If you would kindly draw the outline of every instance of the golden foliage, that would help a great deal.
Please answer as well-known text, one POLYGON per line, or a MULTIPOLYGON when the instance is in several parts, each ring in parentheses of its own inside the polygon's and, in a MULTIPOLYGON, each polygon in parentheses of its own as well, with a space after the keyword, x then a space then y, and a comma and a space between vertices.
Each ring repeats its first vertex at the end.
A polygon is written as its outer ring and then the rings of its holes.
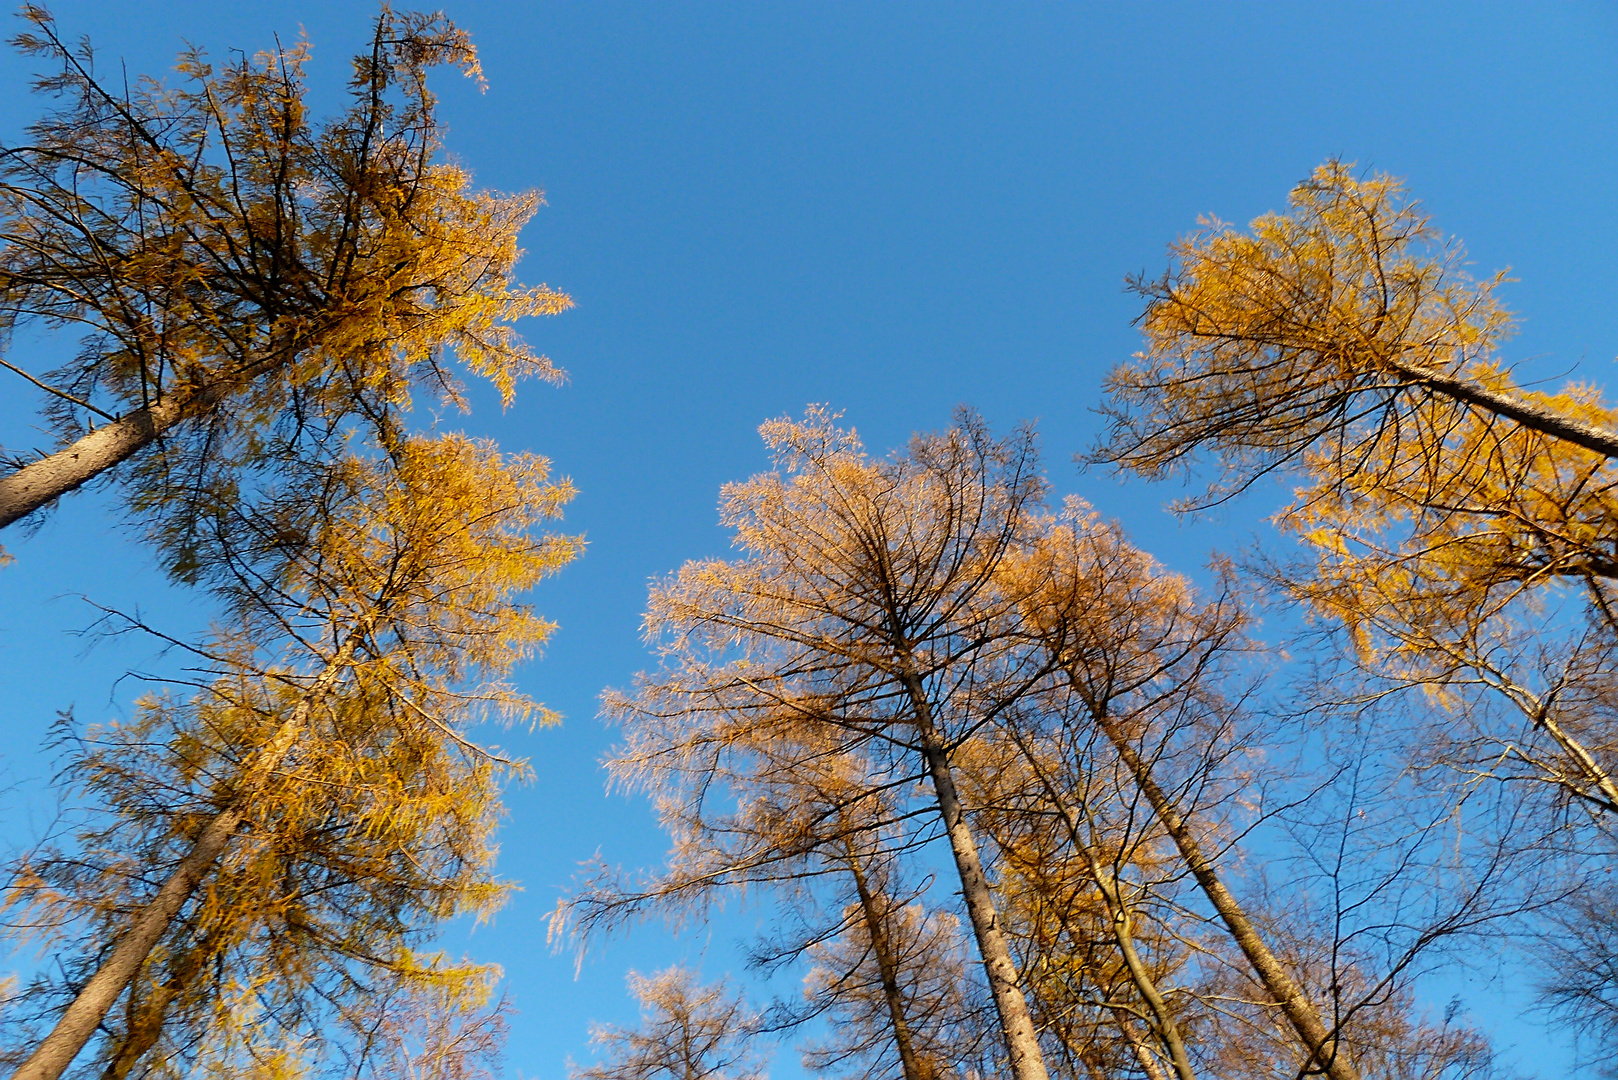
POLYGON ((1148 302, 1141 320, 1147 348, 1109 376, 1112 431, 1097 456, 1155 477, 1184 466, 1197 451, 1211 449, 1225 463, 1227 491, 1314 448, 1348 474, 1364 451, 1398 430, 1388 414, 1421 389, 1409 370, 1465 374, 1490 355, 1511 324, 1493 296, 1499 279, 1475 283, 1461 270, 1459 249, 1446 246, 1416 205, 1403 200, 1400 184, 1384 175, 1357 180, 1346 165, 1331 161, 1293 192, 1288 213, 1261 216, 1244 232, 1210 219, 1204 230, 1171 246, 1175 267, 1160 279, 1135 278, 1131 284, 1148 302))
MULTIPOLYGON (((232 601, 234 621, 197 653, 205 674, 191 694, 146 697, 133 723, 94 730, 73 756, 70 774, 98 812, 67 848, 35 854, 21 866, 9 902, 32 913, 22 929, 57 941, 67 973, 87 971, 209 825, 228 813, 242 818, 232 841, 149 954, 99 1050, 112 1076, 135 1067, 266 1069, 290 1046, 309 1059, 364 1045, 383 1014, 381 994, 431 994, 449 1014, 482 1008, 497 970, 419 951, 442 921, 494 911, 509 890, 491 872, 501 773, 523 767, 474 742, 468 729, 484 715, 547 721, 552 715, 505 683, 502 677, 542 643, 553 627, 513 599, 576 555, 579 541, 535 532, 559 513, 572 488, 550 481, 545 461, 524 455, 505 460, 490 446, 457 436, 405 439, 392 453, 315 464, 257 499, 218 507, 207 535, 205 567, 232 601)), ((61 991, 46 980, 30 996, 48 1005, 61 991)))
POLYGON ((592 1027, 592 1042, 603 1048, 607 1060, 585 1068, 570 1063, 569 1080, 765 1080, 762 1048, 753 1030, 758 1018, 747 1009, 740 995, 731 994, 723 982, 701 986, 692 971, 673 966, 650 976, 629 973, 629 989, 641 1004, 642 1022, 636 1029, 604 1025, 592 1027))
POLYGON ((1184 466, 1199 450, 1211 450, 1223 463, 1224 479, 1210 494, 1218 498, 1285 464, 1303 478, 1276 521, 1309 545, 1313 571, 1274 566, 1273 577, 1289 593, 1345 627, 1364 669, 1396 686, 1420 686, 1454 709, 1480 688, 1495 690, 1525 724, 1446 733, 1442 753, 1467 772, 1547 780, 1569 798, 1618 809, 1618 785, 1612 780, 1618 733, 1606 668, 1618 639, 1610 596, 1618 568, 1618 478, 1611 433, 1618 419, 1591 386, 1574 384, 1555 395, 1516 386, 1497 352, 1511 322, 1493 294, 1500 277, 1477 283, 1462 273, 1460 248, 1441 237, 1396 181, 1381 175, 1357 180, 1343 164, 1331 161, 1294 192, 1288 213, 1261 216, 1245 232, 1217 224, 1173 247, 1176 266, 1160 280, 1135 283, 1149 302, 1142 321, 1148 348, 1110 378, 1115 400, 1110 444, 1094 455, 1155 477, 1184 466))
POLYGON ((561 372, 522 343, 510 325, 522 317, 557 313, 571 305, 565 294, 514 281, 518 233, 543 200, 536 191, 507 196, 474 189, 465 170, 440 160, 442 133, 425 77, 439 64, 480 75, 470 37, 441 16, 381 11, 369 52, 355 58, 348 110, 320 124, 307 115, 304 43, 215 66, 194 49, 180 56, 175 85, 146 78, 123 90, 98 82, 88 46, 69 47, 45 9, 29 6, 17 47, 58 67, 35 84, 63 104, 28 128, 26 143, 0 151, 0 330, 31 322, 85 332, 80 353, 48 377, 57 429, 70 442, 90 424, 173 403, 185 422, 166 430, 130 483, 144 510, 178 502, 303 432, 358 420, 393 435, 415 385, 463 402, 448 354, 510 398, 515 380, 527 376, 558 380, 561 372))

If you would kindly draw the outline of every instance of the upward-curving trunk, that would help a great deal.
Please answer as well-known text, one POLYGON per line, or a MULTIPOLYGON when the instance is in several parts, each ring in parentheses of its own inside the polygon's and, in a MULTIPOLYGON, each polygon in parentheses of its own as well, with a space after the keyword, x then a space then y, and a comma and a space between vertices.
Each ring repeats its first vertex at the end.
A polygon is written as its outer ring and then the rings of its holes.
POLYGON ((899 963, 885 921, 888 913, 882 901, 870 887, 859 855, 850 839, 847 843, 847 862, 853 878, 882 984, 883 996, 905 1080, 936 1080, 936 1074, 916 1052, 899 981, 899 963))
POLYGON ((909 673, 904 680, 918 734, 962 887, 962 893, 983 963, 1010 1059, 1012 1076, 1017 1080, 1048 1080, 1048 1074, 1026 999, 1021 990, 1019 976, 997 914, 973 834, 965 818, 943 740, 934 723, 931 709, 919 678, 909 673))
MULTIPOLYGON (((231 803, 210 820, 155 895, 135 913, 113 949, 66 1008, 51 1031, 13 1076, 11 1080, 59 1080, 139 973, 150 954, 229 845, 248 816, 249 807, 304 732, 312 711, 350 664, 359 640, 354 634, 326 666, 269 741, 254 757, 231 803)), ((146 1032, 147 1049, 156 1042, 155 1033, 146 1032)))

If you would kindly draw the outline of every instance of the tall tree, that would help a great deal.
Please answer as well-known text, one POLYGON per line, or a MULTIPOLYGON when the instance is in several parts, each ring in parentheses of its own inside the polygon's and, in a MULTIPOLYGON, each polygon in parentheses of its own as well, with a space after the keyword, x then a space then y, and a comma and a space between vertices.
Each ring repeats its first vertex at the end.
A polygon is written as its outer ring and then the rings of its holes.
POLYGON ((318 460, 245 498, 211 505, 199 568, 230 603, 230 630, 196 652, 206 670, 190 699, 148 702, 145 719, 126 738, 155 746, 148 756, 95 752, 84 760, 88 786, 109 805, 110 822, 81 838, 93 857, 49 859, 18 881, 17 890, 69 931, 67 1000, 16 1076, 55 1079, 99 1029, 113 1032, 101 1050, 114 1077, 158 1045, 159 1036, 181 1044, 253 1039, 249 1004, 227 1000, 236 987, 299 1030, 312 1031, 321 1006, 367 992, 345 963, 427 971, 402 948, 436 920, 496 904, 501 889, 487 878, 495 757, 470 740, 465 728, 485 713, 544 720, 549 714, 500 680, 547 637, 552 626, 512 599, 577 554, 578 541, 536 532, 572 495, 568 484, 549 481, 547 462, 526 455, 503 459, 492 447, 457 436, 405 439, 388 452, 318 460), (129 1022, 109 1029, 108 1016, 121 1000, 129 1022))
POLYGON ((1180 938, 1189 938, 1173 899, 1184 868, 1165 851, 1163 831, 1128 775, 1108 776, 1118 770, 1111 754, 1094 752, 1097 733, 1081 712, 1065 708, 1044 716, 1054 692, 1046 688, 1030 702, 1008 712, 999 726, 1004 738, 982 742, 962 764, 972 802, 1000 854, 1002 907, 1052 1059, 1061 1060, 1068 1075, 1112 1075, 1139 1070, 1153 1080, 1194 1080, 1190 1038, 1195 1012, 1185 987, 1176 984, 1188 957, 1180 938))
POLYGON ((355 58, 348 110, 323 123, 312 122, 306 103, 303 43, 215 67, 194 49, 180 56, 178 87, 149 79, 111 86, 97 76, 90 48, 69 46, 43 7, 22 10, 30 26, 13 44, 54 67, 35 86, 63 103, 28 128, 27 142, 0 149, 0 333, 30 324, 85 331, 76 355, 41 376, 1 362, 44 392, 60 445, 39 455, 13 454, 0 483, 0 527, 17 521, 119 465, 135 506, 189 516, 202 493, 303 426, 351 417, 391 431, 414 386, 461 400, 449 353, 509 398, 516 378, 560 376, 550 362, 522 345, 509 324, 521 316, 561 312, 570 300, 552 289, 516 285, 517 234, 542 201, 537 191, 508 196, 476 191, 467 172, 440 159, 442 131, 426 81, 429 70, 444 64, 481 77, 469 36, 442 17, 381 10, 369 51, 355 58))
POLYGON ((760 744, 776 736, 803 746, 823 742, 898 778, 926 777, 936 822, 949 846, 1015 1078, 1044 1080, 1046 1073, 1037 1035, 999 917, 979 841, 961 797, 954 761, 958 748, 1039 676, 1003 647, 1003 635, 992 631, 1007 607, 994 591, 995 571, 1009 549, 1035 526, 1043 488, 1029 434, 997 443, 971 413, 945 433, 916 437, 907 451, 876 461, 824 411, 812 410, 803 422, 771 421, 761 429, 780 470, 723 489, 723 516, 743 557, 692 563, 651 593, 647 631, 664 649, 664 665, 642 682, 629 711, 674 726, 717 721, 760 744))
POLYGON ((646 977, 631 971, 628 985, 642 1007, 642 1023, 636 1029, 604 1025, 593 1028, 591 1041, 605 1048, 606 1060, 590 1067, 570 1066, 569 1080, 764 1080, 763 1060, 752 1031, 758 1020, 747 1008, 741 996, 730 994, 723 982, 703 987, 690 970, 676 966, 646 977))
POLYGON ((813 965, 804 979, 802 1006, 787 1013, 796 1022, 819 1016, 826 1018, 825 1031, 803 1048, 803 1065, 816 1074, 867 1080, 893 1075, 895 1063, 904 1080, 942 1080, 992 1074, 1000 1063, 981 997, 981 982, 971 976, 969 950, 954 915, 925 906, 922 890, 903 889, 897 860, 862 859, 851 849, 848 865, 854 894, 844 910, 842 932, 814 943, 806 952, 813 965))
MULTIPOLYGON (((1378 782, 1362 753, 1335 767, 1341 778, 1311 778, 1300 794, 1284 798, 1298 857, 1284 861, 1284 845, 1271 844, 1264 860, 1289 882, 1285 893, 1266 895, 1262 874, 1238 874, 1244 858, 1231 838, 1254 824, 1231 818, 1231 804, 1260 805, 1265 786, 1242 765, 1248 745, 1244 666, 1246 614, 1227 592, 1204 602, 1181 577, 1166 573, 1081 504, 1073 504, 1036 547, 1007 562, 1007 571, 1039 586, 1012 588, 1026 597, 1022 626, 1055 658, 1060 675, 1036 707, 1008 713, 1007 732, 1024 748, 1029 770, 1040 760, 1036 747, 1106 780, 1123 814, 1150 813, 1173 849, 1156 854, 1188 872, 1229 944, 1198 936, 1196 913, 1170 890, 1156 889, 1154 921, 1204 958, 1229 955, 1182 985, 1198 1008, 1195 1042, 1207 1072, 1260 1073, 1257 1051, 1232 1057, 1230 1047, 1252 1046, 1243 1029, 1264 1030, 1277 1076, 1314 1072, 1336 1077, 1393 1075, 1419 1061, 1436 1076, 1486 1060, 1486 1043, 1459 1027, 1439 1034, 1411 1016, 1410 978, 1433 949, 1519 910, 1508 884, 1521 870, 1515 847, 1461 837, 1453 807, 1410 790, 1401 754, 1378 782), (1230 1002, 1255 995, 1264 1003, 1258 1013, 1232 1023, 1230 1002), (1234 982, 1219 966, 1241 973, 1234 982)), ((1071 783, 1048 788, 1048 805, 1070 819, 1091 792, 1071 783)), ((1125 842, 1132 831, 1115 825, 1097 833, 1109 843, 1125 842)), ((1336 762, 1337 751, 1314 738, 1310 752, 1336 762)), ((1142 857, 1132 867, 1136 877, 1153 861, 1142 857)), ((1272 769, 1280 746, 1270 746, 1265 760, 1272 769)))
POLYGON ((910 910, 922 891, 902 889, 902 856, 931 839, 911 828, 892 777, 834 737, 806 725, 789 710, 771 721, 743 708, 737 716, 723 706, 658 715, 647 708, 648 699, 608 695, 608 711, 621 715, 629 740, 608 759, 609 772, 625 787, 650 794, 674 843, 661 872, 631 881, 602 867, 558 910, 553 929, 572 923, 586 942, 639 917, 660 914, 675 925, 766 890, 780 905, 781 919, 750 951, 752 965, 770 974, 808 956, 814 990, 802 1005, 782 1004, 770 1012, 771 1029, 790 1029, 828 1013, 848 1023, 808 1058, 881 1071, 896 1063, 906 1080, 934 1080, 957 1071, 973 1050, 961 1037, 972 980, 957 969, 954 983, 940 985, 941 971, 955 970, 943 923, 910 910))
POLYGON ((1428 732, 1419 762, 1451 768, 1458 800, 1487 775, 1542 794, 1539 818, 1519 821, 1520 841, 1610 859, 1612 814, 1618 807, 1618 706, 1609 675, 1618 640, 1613 591, 1618 575, 1618 466, 1613 463, 1615 418, 1593 386, 1573 384, 1557 395, 1517 387, 1500 353, 1512 321, 1494 295, 1499 280, 1474 282, 1460 270, 1460 247, 1442 237, 1396 181, 1382 175, 1361 179, 1332 161, 1294 192, 1289 212, 1257 218, 1246 231, 1218 224, 1174 247, 1175 265, 1163 278, 1135 283, 1146 299, 1146 351, 1113 373, 1114 413, 1108 441, 1094 456, 1155 477, 1185 467, 1202 450, 1217 456, 1224 475, 1208 496, 1218 499, 1281 467, 1303 480, 1276 521, 1305 542, 1306 563, 1271 562, 1265 570, 1276 585, 1340 628, 1354 667, 1368 681, 1350 691, 1364 703, 1398 691, 1422 691, 1411 718, 1428 732))
MULTIPOLYGON (((1618 478, 1606 443, 1578 432, 1610 430, 1615 420, 1588 385, 1552 395, 1515 389, 1497 353, 1511 320, 1494 298, 1494 282, 1477 284, 1459 271, 1460 254, 1387 176, 1359 180, 1334 161, 1294 192, 1289 214, 1262 216, 1245 233, 1220 225, 1175 246, 1177 266, 1160 280, 1136 282, 1146 298, 1146 352, 1111 375, 1115 406, 1110 439, 1095 456, 1153 476, 1184 466, 1198 450, 1211 450, 1223 464, 1225 479, 1211 495, 1237 490, 1277 466, 1298 469, 1308 481, 1277 520, 1309 543, 1317 560, 1312 572, 1276 571, 1286 588, 1345 625, 1368 669, 1405 685, 1490 687, 1523 716, 1531 745, 1505 761, 1593 806, 1618 807, 1614 728, 1597 673, 1618 636, 1613 610, 1618 478), (1560 584, 1577 585, 1588 608, 1589 629, 1547 636, 1546 604, 1567 607, 1560 584)), ((1475 760, 1520 740, 1512 730, 1473 740, 1475 760)))
POLYGON ((1182 579, 1156 573, 1151 558, 1127 545, 1116 528, 1103 523, 1077 505, 1031 553, 1006 567, 1032 584, 1012 591, 1027 595, 1023 626, 1039 638, 1065 678, 1060 701, 1074 709, 1052 708, 1050 716, 1096 728, 1134 782, 1258 980, 1297 1035, 1305 1050, 1304 1069, 1322 1071, 1336 1080, 1356 1080, 1359 1074, 1340 1043, 1336 1022, 1329 1021, 1269 943, 1227 883, 1218 861, 1220 846, 1198 817, 1208 771, 1196 762, 1172 779, 1167 767, 1176 755, 1175 736, 1188 732, 1192 759, 1219 752, 1220 739, 1207 737, 1227 727, 1230 719, 1218 676, 1230 650, 1239 647, 1244 616, 1227 601, 1199 604, 1182 579))
MULTIPOLYGON (((434 997, 449 1018, 474 1010, 497 970, 432 956, 419 948, 443 919, 459 914, 484 915, 502 902, 506 890, 489 873, 499 793, 489 763, 420 745, 385 750, 359 731, 364 703, 330 703, 344 718, 341 747, 300 747, 280 777, 257 794, 245 832, 215 863, 157 939, 115 1009, 103 1017, 95 1064, 105 1080, 149 1073, 156 1062, 228 1069, 271 1060, 291 1046, 312 1063, 370 1039, 369 1028, 416 996, 434 997)), ((241 772, 243 751, 261 742, 265 716, 256 709, 221 706, 222 687, 206 702, 146 701, 136 723, 95 733, 71 762, 82 792, 100 809, 66 846, 33 854, 11 884, 12 901, 27 906, 32 934, 51 947, 66 978, 40 976, 16 1004, 48 1023, 78 980, 108 953, 197 823, 218 812, 220 787, 241 772)), ((8 1042, 20 1048, 38 1045, 37 1033, 14 1029, 8 1042)))
POLYGON ((1331 160, 1293 191, 1289 213, 1260 216, 1245 233, 1218 221, 1170 248, 1176 263, 1161 278, 1132 278, 1131 285, 1148 303, 1141 319, 1147 348, 1109 375, 1111 429, 1095 456, 1153 476, 1184 467, 1200 452, 1212 450, 1223 464, 1226 482, 1240 487, 1277 466, 1300 463, 1320 472, 1329 490, 1351 481, 1366 455, 1385 440, 1443 439, 1447 426, 1468 413, 1495 417, 1601 457, 1618 456, 1618 438, 1605 415, 1577 386, 1561 397, 1523 391, 1502 371, 1497 351, 1512 322, 1493 294, 1502 277, 1478 283, 1463 272, 1460 247, 1445 241, 1395 179, 1382 175, 1357 180, 1348 165, 1331 160))

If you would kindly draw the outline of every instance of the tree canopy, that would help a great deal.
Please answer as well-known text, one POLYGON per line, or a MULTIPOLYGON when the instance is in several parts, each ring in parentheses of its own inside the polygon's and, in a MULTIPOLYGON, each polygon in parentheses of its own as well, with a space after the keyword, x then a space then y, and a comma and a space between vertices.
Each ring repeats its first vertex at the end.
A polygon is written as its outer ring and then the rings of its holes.
POLYGON ((561 312, 571 303, 564 294, 514 281, 518 233, 542 202, 538 192, 504 195, 476 190, 467 171, 446 161, 427 72, 442 65, 482 77, 468 35, 441 16, 381 11, 368 52, 355 57, 347 110, 321 123, 308 114, 304 43, 216 65, 195 49, 179 57, 179 85, 148 79, 111 87, 97 75, 92 51, 64 41, 48 11, 25 7, 29 28, 13 44, 52 67, 35 87, 61 104, 28 127, 26 143, 0 148, 0 333, 30 324, 82 334, 77 352, 43 376, 12 369, 43 390, 59 446, 37 454, 13 452, 0 486, 0 525, 13 523, 122 463, 128 497, 141 512, 187 516, 197 499, 305 432, 357 421, 396 435, 413 388, 462 402, 454 363, 493 382, 507 402, 520 377, 561 378, 558 369, 519 340, 510 324, 523 316, 561 312))

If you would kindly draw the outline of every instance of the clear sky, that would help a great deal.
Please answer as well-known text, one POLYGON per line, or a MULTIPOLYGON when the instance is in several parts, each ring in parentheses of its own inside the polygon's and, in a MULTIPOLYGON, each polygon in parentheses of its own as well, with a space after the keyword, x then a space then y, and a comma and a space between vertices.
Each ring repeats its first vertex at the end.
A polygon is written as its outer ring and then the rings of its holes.
MULTIPOLYGON (((612 739, 594 718, 596 694, 647 664, 638 624, 647 579, 727 547, 714 510, 718 486, 764 467, 757 423, 820 401, 842 410, 873 449, 884 450, 969 402, 999 428, 1034 419, 1057 491, 1081 493, 1174 568, 1194 571, 1214 548, 1247 543, 1268 511, 1261 498, 1190 528, 1160 510, 1174 492, 1077 472, 1070 457, 1093 439, 1102 375, 1136 346, 1125 274, 1163 269, 1165 245, 1207 213, 1239 222, 1282 205, 1289 188, 1330 155, 1404 176, 1445 230, 1463 238, 1480 271, 1511 267, 1505 299, 1525 320, 1510 353, 1530 373, 1580 375, 1611 387, 1618 334, 1612 254, 1618 247, 1618 10, 1607 4, 752 4, 450 3, 447 12, 475 35, 490 86, 485 95, 446 73, 437 78, 452 152, 487 187, 544 189, 549 203, 526 233, 522 277, 569 291, 577 310, 522 331, 571 374, 566 387, 526 386, 507 413, 481 394, 473 417, 445 422, 547 455, 581 488, 567 524, 589 536, 588 555, 541 591, 537 606, 562 626, 545 660, 522 673, 523 686, 567 715, 563 728, 496 737, 534 762, 536 781, 511 793, 500 867, 525 890, 464 947, 505 966, 516 1007, 508 1075, 560 1080, 566 1056, 584 1057, 587 1021, 628 1018, 622 972, 685 957, 717 975, 752 916, 671 943, 655 928, 605 949, 581 969, 546 946, 543 920, 580 861, 595 852, 628 865, 653 861, 662 847, 645 805, 606 794, 595 763, 612 739)), ((73 705, 84 722, 120 715, 137 689, 117 674, 168 662, 134 641, 95 646, 71 634, 94 614, 71 594, 145 609, 180 630, 206 619, 205 603, 161 589, 147 559, 114 528, 100 495, 73 496, 32 538, 5 537, 18 562, 0 571, 0 767, 6 839, 21 842, 49 820, 48 761, 37 748, 54 710, 73 705)), ((54 4, 63 31, 92 36, 103 62, 137 73, 165 71, 185 40, 220 55, 308 32, 318 101, 333 104, 375 8, 353 1, 98 2, 54 4)), ((1567 1050, 1512 1020, 1509 980, 1444 984, 1491 1024, 1525 1067, 1564 1076, 1567 1050)), ((0 135, 11 139, 40 106, 25 93, 27 68, 9 53, 0 59, 0 135)), ((0 381, 0 445, 27 445, 34 400, 18 381, 0 381)), ((18 341, 17 355, 48 368, 66 340, 18 341)))

